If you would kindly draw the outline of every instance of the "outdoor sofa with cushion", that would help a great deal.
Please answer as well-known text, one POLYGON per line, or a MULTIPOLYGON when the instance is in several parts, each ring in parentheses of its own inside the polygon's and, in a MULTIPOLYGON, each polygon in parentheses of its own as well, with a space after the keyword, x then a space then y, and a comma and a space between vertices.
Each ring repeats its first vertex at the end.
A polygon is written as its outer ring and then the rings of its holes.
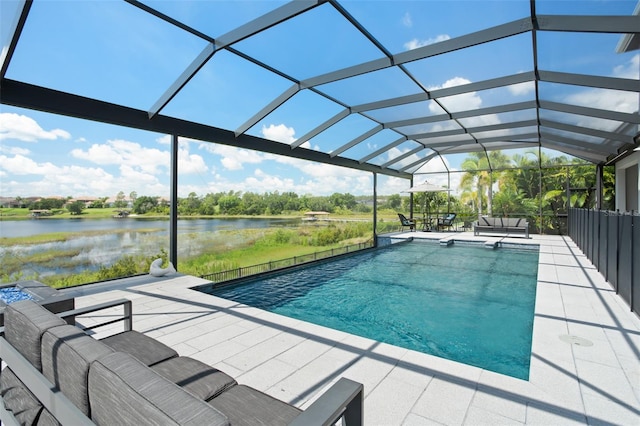
POLYGON ((481 233, 509 233, 507 234, 520 233, 525 234, 526 238, 529 238, 529 224, 526 219, 515 218, 480 217, 478 221, 474 223, 474 235, 478 235, 481 233))
POLYGON ((131 329, 130 301, 123 300, 68 312, 59 315, 79 315, 122 304, 125 308, 125 332, 100 340, 94 339, 81 328, 69 324, 33 301, 26 300, 11 304, 6 308, 4 335, 0 339, 0 356, 5 365, 0 374, 0 390, 2 397, 0 416, 3 425, 91 425, 160 425, 298 425, 333 424, 342 417, 347 425, 362 424, 362 385, 343 377, 304 411, 250 387, 238 384, 232 377, 195 359, 180 356, 170 347, 131 329))

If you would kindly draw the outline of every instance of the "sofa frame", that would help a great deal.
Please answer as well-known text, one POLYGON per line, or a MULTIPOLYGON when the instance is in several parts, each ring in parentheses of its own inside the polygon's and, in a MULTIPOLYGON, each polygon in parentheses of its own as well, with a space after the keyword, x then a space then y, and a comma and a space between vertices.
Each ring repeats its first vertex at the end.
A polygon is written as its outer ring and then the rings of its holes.
MULTIPOLYGON (((0 327, 0 361, 14 373, 27 388, 60 424, 87 425, 96 424, 77 407, 24 356, 5 339, 4 332, 4 327, 0 327)), ((346 378, 341 378, 290 423, 292 425, 332 425, 341 419, 346 426, 363 425, 363 385, 346 378)), ((84 331, 120 322, 124 323, 124 331, 131 331, 133 327, 132 306, 131 301, 126 299, 119 299, 113 301, 55 314, 63 319, 121 306, 123 307, 123 315, 114 319, 99 323, 89 327, 76 327, 84 331)), ((11 411, 6 408, 4 398, 0 402, 0 419, 4 425, 16 425, 20 424, 11 411)))
POLYGON ((529 224, 526 219, 516 218, 481 217, 480 217, 478 221, 474 222, 474 235, 477 236, 481 233, 503 233, 512 234, 516 233, 520 234, 524 234, 526 238, 529 238, 529 224))

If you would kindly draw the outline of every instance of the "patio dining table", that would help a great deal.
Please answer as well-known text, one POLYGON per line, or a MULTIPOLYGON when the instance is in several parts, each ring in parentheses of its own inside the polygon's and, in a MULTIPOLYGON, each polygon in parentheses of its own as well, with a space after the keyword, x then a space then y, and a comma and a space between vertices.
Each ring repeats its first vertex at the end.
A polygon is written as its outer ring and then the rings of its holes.
POLYGON ((424 217, 421 219, 422 227, 422 231, 429 232, 433 230, 433 226, 434 218, 429 216, 430 217, 424 217))

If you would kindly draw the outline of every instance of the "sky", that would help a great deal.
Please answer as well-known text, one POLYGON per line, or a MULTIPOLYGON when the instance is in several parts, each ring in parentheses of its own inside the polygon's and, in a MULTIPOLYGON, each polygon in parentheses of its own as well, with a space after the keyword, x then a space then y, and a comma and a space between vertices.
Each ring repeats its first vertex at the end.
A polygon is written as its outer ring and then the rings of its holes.
MULTIPOLYGON (((207 42, 145 14, 122 1, 106 0, 90 2, 36 0, 6 77, 148 111, 187 66, 201 53, 207 42)), ((115 196, 118 192, 165 196, 169 194, 170 136, 17 108, 0 104, 0 196, 115 196)), ((299 194, 328 195, 334 193, 373 194, 371 173, 181 138, 179 148, 179 196, 234 191, 262 193, 291 191, 299 194)), ((395 54, 528 16, 530 2, 521 0, 483 1, 347 1, 343 4, 385 47, 395 54)), ((302 80, 380 57, 380 52, 360 36, 329 7, 323 6, 233 46, 302 80)), ((252 116, 289 87, 292 83, 225 51, 218 52, 160 113, 231 130, 240 129, 252 116)), ((432 90, 528 71, 532 68, 530 33, 474 48, 407 64, 408 69, 432 90)), ((590 43, 574 43, 576 35, 560 33, 538 37, 540 69, 638 79, 640 54, 614 54, 620 35, 582 34, 590 43)), ((146 3, 216 38, 284 3, 273 1, 151 1, 146 3)), ((337 105, 306 90, 298 94, 249 128, 246 133, 289 144, 341 110, 337 105)), ((318 87, 352 106, 382 98, 415 93, 407 78, 386 70, 318 87)), ((541 83, 539 92, 549 100, 627 112, 637 111, 639 98, 623 93, 584 88, 578 90, 541 83)), ((533 99, 533 84, 524 84, 465 94, 442 100, 450 111, 485 107, 503 103, 533 99)), ((536 5, 540 14, 631 14, 636 0, 598 1, 541 1, 536 5)), ((329 152, 370 129, 371 121, 354 114, 301 146, 329 152)), ((396 120, 420 113, 439 114, 443 111, 431 101, 418 105, 372 112, 380 120, 396 120)), ((342 155, 356 160, 398 138, 386 129, 370 139, 342 155)), ((1 0, 0 29, 3 62, 9 38, 7 29, 19 2, 1 0)), ((420 172, 458 171, 466 155, 458 154, 429 162, 420 172)), ((400 193, 409 187, 408 180, 379 175, 377 193, 381 195, 400 193)), ((490 114, 465 123, 468 127, 499 123, 507 117, 490 114)), ((408 141, 373 162, 380 164, 416 146, 408 141)), ((446 186, 447 175, 416 175, 416 183, 426 180, 446 186)), ((421 131, 447 130, 437 123, 410 130, 421 131)), ((615 123, 595 123, 596 127, 609 131, 615 123)), ((457 189, 460 173, 451 176, 451 187, 457 189)), ((404 160, 407 165, 415 160, 413 156, 404 160)))

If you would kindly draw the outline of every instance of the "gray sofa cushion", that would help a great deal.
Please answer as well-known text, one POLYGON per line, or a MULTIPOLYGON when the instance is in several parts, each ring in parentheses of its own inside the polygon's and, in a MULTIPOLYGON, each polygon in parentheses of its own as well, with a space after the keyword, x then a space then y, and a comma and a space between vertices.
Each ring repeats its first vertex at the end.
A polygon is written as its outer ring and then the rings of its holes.
POLYGON ((114 352, 111 348, 87 335, 77 327, 66 325, 51 328, 43 334, 42 343, 42 363, 44 376, 59 388, 64 395, 78 408, 86 415, 90 415, 87 383, 90 363, 104 355, 114 352))
POLYGON ((57 316, 33 301, 29 300, 23 300, 8 305, 4 312, 5 332, 5 339, 17 350, 38 370, 42 371, 41 356, 41 339, 44 332, 50 328, 66 324, 66 322, 57 316))
POLYGON ((231 388, 217 397, 209 401, 210 404, 228 417, 232 426, 244 426, 267 425, 273 426, 280 425, 287 425, 302 412, 299 409, 274 398, 250 387, 242 385, 238 385, 231 388))
POLYGON ((179 356, 181 357, 172 358, 154 365, 151 368, 159 374, 174 383, 186 389, 202 400, 208 400, 217 396, 229 388, 237 384, 235 379, 220 371, 210 366, 192 358, 179 356))
POLYGON ((89 372, 89 395, 91 406, 91 418, 98 425, 130 424, 135 425, 229 425, 227 418, 215 409, 175 384, 160 376, 131 355, 119 351, 100 358, 92 363, 89 372))
POLYGON ((177 352, 168 346, 154 339, 136 331, 126 331, 121 333, 101 339, 101 341, 115 350, 115 351, 128 353, 136 358, 146 365, 150 366, 174 357, 178 356, 177 352))
POLYGON ((60 426, 60 424, 50 412, 43 408, 43 410, 38 418, 37 423, 36 421, 36 426, 60 426))
POLYGON ((3 369, 0 378, 0 390, 6 409, 11 412, 19 423, 29 425, 34 424, 43 409, 42 405, 13 372, 8 367, 3 369))

